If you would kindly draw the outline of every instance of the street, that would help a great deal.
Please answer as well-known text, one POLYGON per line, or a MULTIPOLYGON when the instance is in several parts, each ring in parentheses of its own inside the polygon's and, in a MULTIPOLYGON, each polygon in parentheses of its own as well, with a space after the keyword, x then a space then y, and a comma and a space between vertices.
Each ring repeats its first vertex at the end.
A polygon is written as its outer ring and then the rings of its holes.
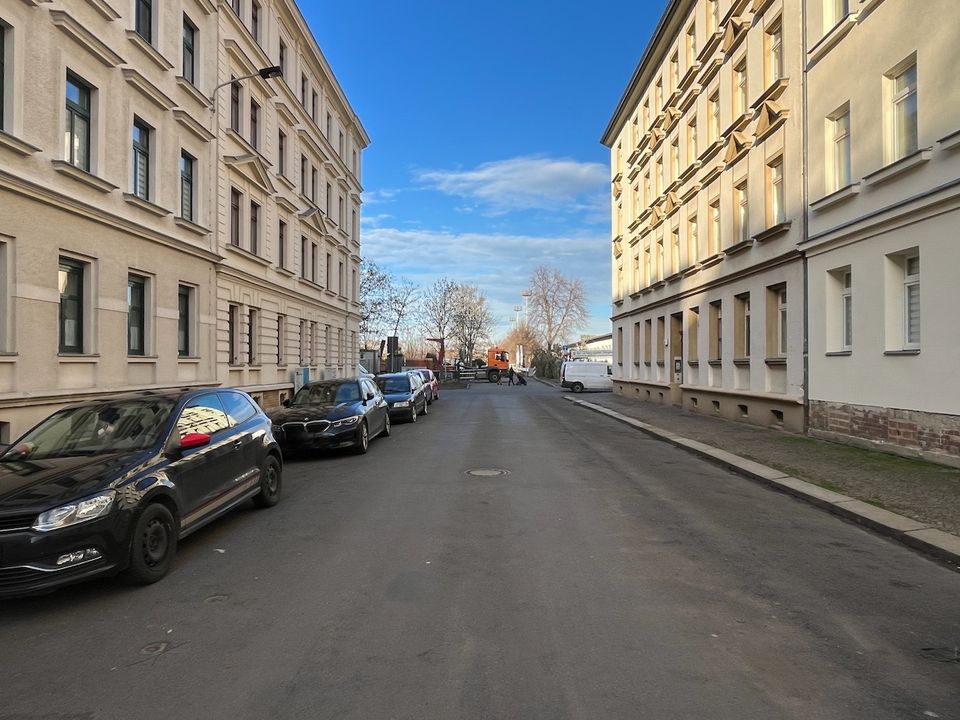
POLYGON ((286 463, 281 504, 263 512, 244 507, 182 541, 172 573, 157 585, 132 589, 117 579, 97 580, 43 597, 0 603, 0 720, 152 718, 522 719, 842 719, 960 718, 960 662, 944 660, 960 643, 960 574, 822 511, 743 479, 604 417, 575 408, 555 389, 533 381, 523 388, 480 383, 465 390, 446 390, 416 424, 396 424, 392 437, 374 439, 366 456, 339 453, 286 463))

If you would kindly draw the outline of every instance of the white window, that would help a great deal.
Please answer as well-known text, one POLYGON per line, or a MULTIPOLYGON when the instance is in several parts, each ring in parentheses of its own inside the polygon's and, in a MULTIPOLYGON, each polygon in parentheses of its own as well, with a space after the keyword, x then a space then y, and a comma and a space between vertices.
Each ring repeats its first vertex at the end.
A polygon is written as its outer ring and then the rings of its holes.
POLYGON ((675 91, 679 85, 679 55, 675 52, 670 61, 670 87, 671 91, 675 91))
POLYGON ((735 112, 736 116, 740 116, 747 112, 748 106, 748 91, 746 58, 734 67, 734 98, 735 112))
POLYGON ((852 314, 853 310, 852 305, 852 273, 848 270, 843 273, 841 287, 841 349, 849 352, 852 348, 852 335, 853 331, 852 314))
POLYGON ((676 181, 680 174, 679 163, 679 138, 673 141, 670 150, 670 173, 671 181, 676 181))
POLYGON ((672 229, 671 238, 671 271, 676 274, 680 269, 680 234, 679 227, 672 229))
POLYGON ((650 250, 648 247, 644 252, 644 285, 648 287, 651 283, 652 263, 650 250))
POLYGON ((698 156, 698 151, 697 124, 695 119, 692 119, 689 123, 687 129, 687 160, 689 165, 695 162, 698 156))
POLYGON ((715 255, 719 250, 719 245, 721 224, 720 203, 719 198, 710 204, 710 222, 708 234, 708 255, 715 255))
POLYGON ((665 186, 664 179, 664 164, 662 156, 656 160, 656 192, 658 196, 663 192, 665 186))
POLYGON ((918 126, 917 71, 915 64, 900 72, 892 78, 892 88, 893 92, 892 103, 892 161, 908 156, 918 149, 918 126))
POLYGON ((748 190, 747 181, 745 180, 736 186, 734 195, 736 204, 736 212, 735 216, 736 222, 735 234, 736 242, 745 242, 750 240, 748 196, 748 190))
POLYGON ((829 161, 830 174, 829 181, 829 190, 833 192, 848 186, 852 183, 851 164, 851 149, 850 116, 848 107, 844 106, 828 118, 827 124, 829 161))
POLYGON ((698 226, 697 217, 694 215, 688 219, 687 233, 688 251, 688 265, 692 265, 699 261, 700 253, 698 231, 698 226))
POLYGON ((709 33, 716 33, 719 29, 720 23, 719 0, 708 0, 708 29, 709 33))
POLYGON ((664 259, 664 243, 662 238, 656 242, 656 264, 657 280, 663 280, 665 276, 664 259))
POLYGON ((787 292, 785 288, 781 288, 778 293, 778 321, 777 325, 778 337, 778 350, 779 356, 784 357, 787 355, 787 341, 788 337, 787 314, 787 292))
POLYGON ((784 192, 783 163, 783 157, 779 157, 768 164, 767 168, 768 188, 768 210, 769 214, 768 223, 770 227, 783 223, 786 219, 784 206, 785 198, 784 192))
POLYGON ((903 260, 904 277, 903 282, 904 317, 904 349, 910 349, 920 348, 921 331, 920 260, 918 254, 906 256, 903 260))
POLYGON ((824 35, 828 32, 847 16, 849 11, 849 0, 824 0, 823 29, 824 35))
POLYGON ((686 33, 686 59, 688 69, 695 61, 697 56, 696 33, 696 28, 695 24, 691 24, 686 33))
POLYGON ((658 79, 655 85, 654 108, 658 113, 662 110, 663 106, 663 85, 662 80, 658 79))
POLYGON ((784 76, 783 54, 782 41, 782 22, 778 18, 769 28, 766 32, 766 58, 767 82, 768 86, 780 79, 784 76))
POLYGON ((708 101, 709 121, 709 125, 708 140, 711 144, 719 139, 721 134, 720 115, 720 109, 719 90, 710 96, 708 101))

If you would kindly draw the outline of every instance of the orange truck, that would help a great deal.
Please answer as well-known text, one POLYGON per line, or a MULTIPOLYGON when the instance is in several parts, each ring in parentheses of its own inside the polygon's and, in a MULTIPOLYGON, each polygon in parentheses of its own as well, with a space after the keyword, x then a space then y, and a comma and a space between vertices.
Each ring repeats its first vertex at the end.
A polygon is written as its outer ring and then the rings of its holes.
POLYGON ((507 374, 511 363, 508 351, 495 346, 488 349, 486 361, 485 365, 477 369, 477 377, 485 376, 489 383, 495 383, 499 381, 501 376, 507 374))

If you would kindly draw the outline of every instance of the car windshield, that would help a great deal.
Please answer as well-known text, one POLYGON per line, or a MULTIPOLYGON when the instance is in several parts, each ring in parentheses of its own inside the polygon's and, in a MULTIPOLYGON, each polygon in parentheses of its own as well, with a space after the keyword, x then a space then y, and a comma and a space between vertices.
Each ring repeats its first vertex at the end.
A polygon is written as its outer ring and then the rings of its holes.
POLYGON ((16 442, 0 457, 0 461, 15 461, 114 453, 124 453, 147 449, 156 443, 165 427, 175 402, 168 398, 151 398, 126 400, 66 409, 55 413, 16 442))
POLYGON ((410 380, 405 377, 383 377, 375 379, 383 393, 401 393, 410 391, 410 380))
POLYGON ((322 404, 358 402, 360 398, 360 391, 356 382, 348 383, 324 383, 311 385, 301 388, 293 399, 292 405, 298 407, 322 404))

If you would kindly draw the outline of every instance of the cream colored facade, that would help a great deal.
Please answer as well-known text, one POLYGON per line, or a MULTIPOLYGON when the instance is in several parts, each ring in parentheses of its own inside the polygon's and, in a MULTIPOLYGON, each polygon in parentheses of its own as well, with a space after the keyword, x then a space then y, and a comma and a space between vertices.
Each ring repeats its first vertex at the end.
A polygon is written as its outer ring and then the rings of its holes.
POLYGON ((368 140, 295 5, 287 0, 257 2, 241 1, 239 19, 229 3, 200 0, 139 4, 150 9, 137 18, 133 2, 114 0, 7 2, 0 7, 2 78, 0 145, 0 440, 11 439, 60 405, 82 397, 137 389, 222 384, 244 386, 268 406, 292 389, 292 371, 303 362, 316 374, 348 372, 356 361, 357 304, 355 274, 359 260, 359 157, 368 140), (285 39, 286 78, 240 82, 239 132, 230 131, 231 87, 220 89, 215 113, 206 100, 217 84, 279 62, 280 38, 285 39), (332 188, 330 205, 298 193, 300 153, 332 188), (330 114, 333 143, 297 102, 301 71, 317 94, 318 112, 330 114), (241 192, 239 232, 234 236, 231 190, 241 192), (301 278, 301 236, 309 247, 307 279, 301 278), (279 129, 286 130, 284 172, 279 171, 279 129), (185 23, 192 31, 193 64, 184 53, 185 23), (278 234, 282 219, 287 239, 282 266, 278 234), (285 315, 284 338, 278 344, 277 315, 285 315), (251 201, 259 203, 256 227, 251 224, 251 201), (259 103, 259 117, 254 122, 249 99, 259 103))
POLYGON ((960 10, 955 0, 851 0, 845 5, 807 0, 807 44, 809 169, 809 237, 803 245, 809 270, 809 370, 810 432, 895 447, 906 453, 960 457, 960 382, 956 370, 960 333, 957 321, 960 209, 960 86, 955 75, 960 63, 960 10))
POLYGON ((804 290, 802 260, 798 248, 803 232, 802 141, 802 29, 800 0, 671 0, 602 139, 611 150, 613 237, 612 250, 614 391, 642 400, 677 404, 694 411, 774 426, 803 428, 803 328, 804 290))

